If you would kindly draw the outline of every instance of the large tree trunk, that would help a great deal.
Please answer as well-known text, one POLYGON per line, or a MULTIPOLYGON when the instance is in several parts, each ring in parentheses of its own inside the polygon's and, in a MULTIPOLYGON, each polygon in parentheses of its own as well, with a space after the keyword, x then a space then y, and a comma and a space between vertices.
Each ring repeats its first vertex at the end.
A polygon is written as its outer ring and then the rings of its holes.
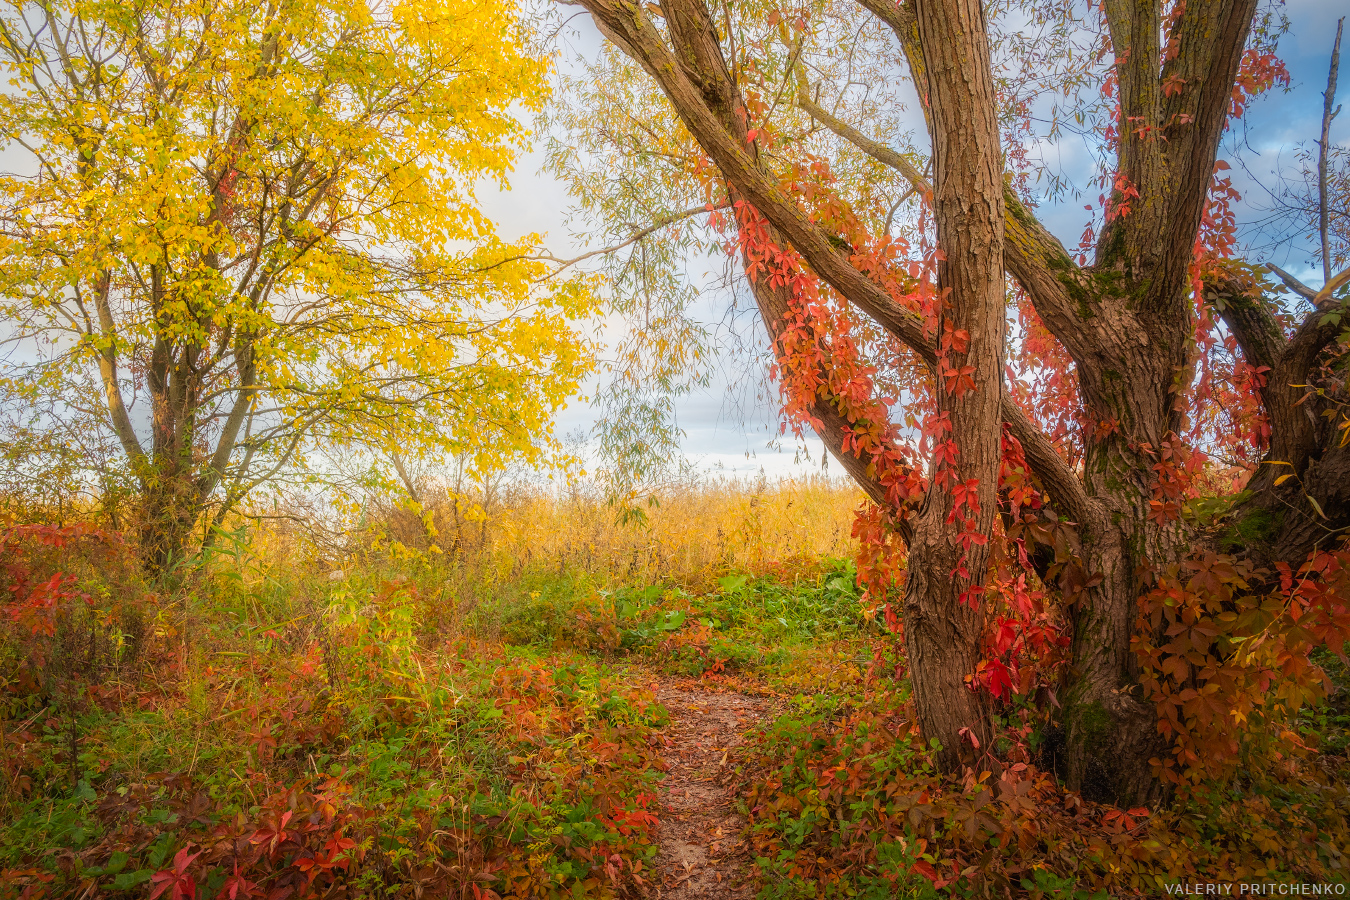
MULTIPOLYGON (((162 334, 153 346, 146 378, 152 401, 151 430, 152 448, 146 468, 139 476, 141 483, 141 519, 139 525, 139 546, 142 565, 150 575, 159 576, 183 560, 207 493, 197 460, 196 433, 201 387, 195 364, 202 350, 194 344, 177 346, 162 334)), ((157 310, 160 306, 162 276, 158 267, 152 267, 152 287, 157 310)))
POLYGON ((933 134, 933 207, 939 249, 937 288, 944 306, 936 333, 953 336, 939 347, 936 393, 940 415, 946 413, 958 455, 953 466, 936 465, 909 549, 904 615, 905 635, 918 718, 925 738, 941 741, 939 764, 951 770, 967 754, 962 744, 964 730, 987 752, 992 741, 992 724, 984 692, 972 689, 984 630, 983 589, 991 534, 997 512, 997 492, 1001 450, 1001 412, 1005 306, 1003 168, 988 40, 980 0, 920 0, 916 3, 920 38, 927 63, 927 91, 933 134), (954 488, 977 485, 974 496, 959 504, 954 488), (972 388, 958 374, 967 370, 976 380, 972 388))
POLYGON ((1222 0, 1186 8, 1171 29, 1177 52, 1164 61, 1161 4, 1108 0, 1104 5, 1120 87, 1121 115, 1136 125, 1123 131, 1118 154, 1120 178, 1088 277, 1068 272, 1060 278, 1078 302, 1069 310, 1059 310, 1056 333, 1074 358, 1086 417, 1084 479, 1089 494, 1100 502, 1100 514, 1084 525, 1083 542, 1090 572, 1103 579, 1074 610, 1073 676, 1064 710, 1068 784, 1094 799, 1138 805, 1158 800, 1163 793, 1148 761, 1166 751, 1152 704, 1136 690, 1137 665, 1130 641, 1136 630, 1138 596, 1148 587, 1148 574, 1176 562, 1193 548, 1193 537, 1173 515, 1150 515, 1168 464, 1166 445, 1177 440, 1190 376, 1188 353, 1193 330, 1189 277, 1192 253, 1235 78, 1255 7, 1253 0, 1222 0), (1184 70, 1190 83, 1170 97, 1161 89, 1162 80, 1184 70), (1119 188, 1123 184, 1138 193, 1133 198, 1119 188))
POLYGON ((1132 805, 1153 803, 1164 793, 1149 761, 1166 753, 1153 704, 1136 689, 1137 665, 1130 641, 1137 628, 1137 597, 1147 588, 1146 573, 1180 560, 1192 542, 1181 522, 1149 517, 1160 481, 1156 468, 1181 424, 1176 385, 1187 365, 1187 342, 1192 330, 1185 284, 1178 280, 1153 315, 1144 316, 1119 303, 1119 293, 1142 295, 1150 284, 1114 273, 1105 280, 1113 290, 1083 299, 1083 326, 1101 335, 1092 365, 1079 365, 1079 385, 1086 413, 1084 479, 1088 493, 1098 502, 1097 514, 1080 525, 1085 569, 1098 584, 1088 586, 1069 608, 1073 631, 1071 679, 1063 695, 1063 726, 1067 743, 1061 769, 1069 786, 1090 799, 1132 805))
POLYGON ((1072 670, 1062 698, 1062 721, 1066 742, 1060 769, 1068 785, 1089 799, 1131 806, 1149 804, 1164 796, 1149 760, 1165 754, 1166 744, 1159 732, 1156 708, 1137 688, 1138 665, 1130 643, 1137 629, 1137 598, 1145 588, 1148 569, 1178 560, 1187 548, 1181 528, 1164 529, 1149 520, 1150 485, 1137 483, 1149 467, 1129 468, 1121 446, 1096 447, 1087 455, 1089 491, 1103 501, 1104 513, 1080 527, 1084 569, 1096 583, 1070 599, 1069 614, 1072 625, 1072 670))

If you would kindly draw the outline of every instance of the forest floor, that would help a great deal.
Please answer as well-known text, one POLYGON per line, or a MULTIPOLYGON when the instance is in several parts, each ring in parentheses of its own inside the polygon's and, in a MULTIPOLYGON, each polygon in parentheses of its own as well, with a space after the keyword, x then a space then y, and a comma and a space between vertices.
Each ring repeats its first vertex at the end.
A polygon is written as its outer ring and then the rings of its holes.
MULTIPOLYGON (((914 725, 899 643, 876 617, 863 616, 852 565, 830 560, 766 575, 730 574, 699 588, 603 585, 582 575, 539 574, 487 586, 453 583, 436 567, 354 569, 342 578, 298 571, 219 566, 170 597, 124 581, 92 551, 57 633, 31 627, 0 601, 0 900, 113 900, 155 892, 164 897, 417 897, 790 900, 826 896, 873 900, 930 900, 1001 884, 999 896, 1085 900, 1175 892, 1177 885, 1247 876, 1296 884, 1340 882, 1350 864, 1350 669, 1328 650, 1314 655, 1336 684, 1334 696, 1281 723, 1284 756, 1165 810, 1121 810, 1081 800, 1033 765, 1046 720, 1024 699, 1006 709, 999 752, 1021 760, 999 779, 971 771, 960 781, 938 775, 914 725)), ((53 568, 35 565, 29 584, 52 584, 53 568)))
POLYGON ((746 819, 736 811, 732 759, 746 731, 755 727, 769 712, 769 702, 736 692, 714 692, 692 680, 662 682, 655 696, 671 715, 662 756, 668 771, 663 783, 663 811, 658 859, 660 882, 654 895, 665 900, 718 897, 738 900, 755 896, 750 876, 750 854, 745 839, 746 819))

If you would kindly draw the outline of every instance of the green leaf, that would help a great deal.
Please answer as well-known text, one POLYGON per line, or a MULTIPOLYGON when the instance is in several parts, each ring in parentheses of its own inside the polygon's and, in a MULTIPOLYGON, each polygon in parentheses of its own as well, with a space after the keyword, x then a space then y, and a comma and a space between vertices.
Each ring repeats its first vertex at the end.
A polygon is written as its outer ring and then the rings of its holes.
POLYGON ((117 875, 113 882, 112 889, 121 891, 130 890, 148 882, 154 874, 154 870, 148 869, 144 869, 117 875))
POLYGON ((726 576, 718 579, 719 585, 725 593, 736 592, 744 588, 748 581, 748 576, 741 574, 742 575, 726 576))

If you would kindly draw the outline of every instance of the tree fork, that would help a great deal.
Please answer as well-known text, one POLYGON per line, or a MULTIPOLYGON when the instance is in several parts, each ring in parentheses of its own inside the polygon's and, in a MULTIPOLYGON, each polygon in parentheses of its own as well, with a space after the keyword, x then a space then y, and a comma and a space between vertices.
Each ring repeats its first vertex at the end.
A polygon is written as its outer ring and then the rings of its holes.
MULTIPOLYGON (((1163 31, 1162 3, 1106 0, 1105 9, 1123 95, 1118 182, 1093 265, 1080 268, 1003 181, 996 129, 990 167, 979 154, 941 174, 960 154, 951 141, 962 129, 983 129, 996 110, 995 96, 984 88, 989 61, 971 41, 988 41, 977 0, 859 0, 894 30, 919 88, 935 149, 934 214, 945 259, 938 286, 951 289, 935 343, 920 321, 853 265, 762 164, 707 9, 700 0, 662 0, 667 30, 656 28, 643 4, 626 0, 578 0, 608 38, 648 72, 735 194, 746 199, 824 282, 912 349, 929 365, 961 455, 954 475, 983 487, 974 532, 988 533, 983 515, 993 516, 1000 418, 1019 441, 1054 505, 1080 527, 1087 583, 1066 598, 1074 630, 1072 683, 1065 692, 1066 770, 1070 783, 1096 798, 1136 805, 1162 797, 1148 760, 1165 748, 1151 704, 1135 688, 1137 668, 1132 648, 1137 600, 1155 569, 1184 558, 1200 538, 1186 524, 1154 518, 1157 455, 1181 428, 1183 393, 1189 385, 1192 253, 1256 2, 1247 0, 1187 4, 1163 31), (1005 266, 1025 290, 1039 317, 1072 358, 1086 413, 1084 472, 1072 470, 1040 431, 991 385, 951 398, 944 392, 947 376, 976 361, 979 377, 1001 379, 1001 339, 982 344, 997 328, 980 298, 1001 294, 1005 266), (969 348, 942 343, 946 325, 970 338, 969 348), (984 439, 994 445, 994 476, 985 481, 984 439), (965 202, 948 206, 947 189, 965 202)), ((952 588, 955 505, 945 492, 934 489, 913 519, 910 592, 919 600, 906 606, 907 640, 929 633, 948 649, 965 645, 971 631, 950 607, 927 604, 935 583, 952 588)), ((920 708, 962 707, 964 691, 924 681, 940 659, 911 643, 911 669, 920 708)), ((799 105, 841 137, 912 179, 915 168, 848 124, 820 113, 807 94, 799 105)), ((1307 451, 1306 478, 1326 481, 1328 498, 1340 498, 1342 456, 1318 434, 1318 448, 1307 451)), ((1282 353, 1315 360, 1320 332, 1310 320, 1282 353)), ((770 298, 758 284, 755 290, 771 334, 776 334, 770 298)), ((870 495, 868 472, 831 448, 870 495)), ((1277 427, 1276 440, 1300 442, 1293 420, 1277 427)), ((829 404, 814 411, 829 432, 829 404)), ((925 723, 926 734, 951 729, 925 723)), ((1310 538, 1292 535, 1286 549, 1310 538)), ((963 679, 966 662, 950 665, 963 679)))

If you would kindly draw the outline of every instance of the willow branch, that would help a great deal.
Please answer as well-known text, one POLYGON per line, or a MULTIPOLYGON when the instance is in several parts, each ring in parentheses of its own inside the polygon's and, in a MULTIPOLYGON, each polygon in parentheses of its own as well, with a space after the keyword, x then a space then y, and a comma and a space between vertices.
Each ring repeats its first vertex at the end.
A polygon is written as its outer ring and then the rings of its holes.
POLYGON ((913 164, 900 153, 885 145, 868 137, 859 130, 834 116, 810 98, 803 67, 799 65, 797 77, 798 91, 796 105, 832 132, 875 160, 897 171, 923 194, 931 196, 932 190, 931 184, 913 164))
POLYGON ((522 260, 546 261, 558 264, 559 268, 555 273, 593 257, 611 254, 642 240, 656 231, 704 212, 709 212, 730 208, 728 203, 707 204, 662 216, 651 224, 639 230, 626 239, 619 243, 587 252, 573 258, 561 259, 552 254, 524 255, 509 257, 496 265, 522 260))

